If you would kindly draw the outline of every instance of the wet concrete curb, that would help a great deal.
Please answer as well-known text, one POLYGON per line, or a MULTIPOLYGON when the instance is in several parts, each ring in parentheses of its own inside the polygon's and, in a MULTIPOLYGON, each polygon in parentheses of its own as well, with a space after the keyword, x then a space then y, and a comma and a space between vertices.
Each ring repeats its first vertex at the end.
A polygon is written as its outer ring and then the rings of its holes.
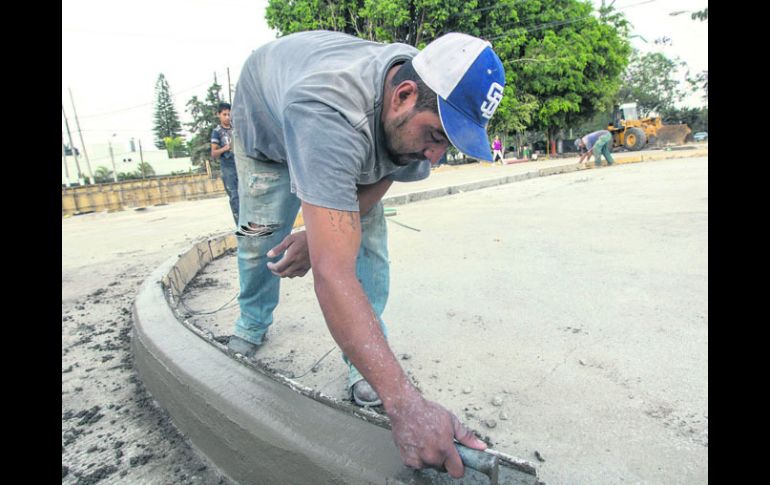
POLYGON ((135 323, 132 344, 137 370, 149 392, 171 416, 174 423, 191 442, 229 477, 240 483, 350 483, 382 483, 385 477, 397 476, 403 467, 388 430, 312 399, 231 357, 181 323, 176 317, 165 295, 176 296, 201 268, 234 245, 234 236, 226 236, 198 244, 178 257, 170 258, 143 283, 134 306, 135 323))
MULTIPOLYGON (((242 484, 286 483, 301 484, 333 483, 338 484, 382 483, 387 484, 484 484, 487 476, 468 468, 461 482, 432 470, 414 471, 405 467, 393 442, 386 418, 374 412, 338 401, 259 366, 227 354, 223 345, 190 324, 180 321, 172 307, 186 285, 210 262, 236 247, 234 235, 226 234, 194 245, 180 255, 170 258, 143 282, 134 305, 134 328, 131 344, 137 371, 150 394, 169 414, 177 428, 224 474, 242 484)), ((538 483, 535 468, 531 463, 513 458, 503 473, 504 484, 534 485, 538 483)))

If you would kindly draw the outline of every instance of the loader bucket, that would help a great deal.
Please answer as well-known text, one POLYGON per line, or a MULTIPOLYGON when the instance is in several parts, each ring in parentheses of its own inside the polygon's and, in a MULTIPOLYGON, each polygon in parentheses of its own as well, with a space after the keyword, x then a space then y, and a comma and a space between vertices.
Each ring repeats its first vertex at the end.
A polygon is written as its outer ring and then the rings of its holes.
POLYGON ((680 124, 678 125, 665 125, 659 128, 655 137, 655 144, 659 146, 674 145, 679 145, 684 144, 687 137, 691 132, 691 130, 687 124, 680 124))

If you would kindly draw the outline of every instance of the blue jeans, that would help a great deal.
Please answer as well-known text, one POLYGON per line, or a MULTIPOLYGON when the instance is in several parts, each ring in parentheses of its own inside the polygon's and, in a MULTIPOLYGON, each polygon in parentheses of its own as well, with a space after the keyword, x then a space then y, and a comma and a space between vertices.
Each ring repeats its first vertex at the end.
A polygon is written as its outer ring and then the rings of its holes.
POLYGON ((229 203, 236 225, 238 224, 239 204, 238 179, 238 175, 234 158, 231 160, 226 160, 220 157, 221 176, 225 190, 229 198, 229 203))
MULTIPOLYGON (((300 200, 290 190, 290 178, 287 164, 258 159, 246 156, 240 139, 235 133, 233 139, 234 153, 237 161, 240 201, 237 237, 238 243, 237 255, 240 284, 239 304, 241 313, 235 324, 234 335, 255 344, 261 344, 264 336, 273 321, 273 312, 278 303, 280 278, 272 274, 265 264, 280 260, 282 254, 270 259, 265 254, 290 234, 300 206, 300 200)), ((382 203, 378 202, 369 212, 361 217, 361 242, 356 263, 357 276, 379 320, 382 333, 387 339, 387 329, 381 317, 386 305, 389 293, 389 267, 387 247, 387 229, 382 203)), ((348 385, 352 385, 363 377, 344 355, 343 357, 350 369, 348 385)))
POLYGON ((610 150, 612 142, 612 138, 611 134, 605 134, 598 139, 593 147, 594 151, 595 161, 595 166, 600 168, 602 155, 604 155, 607 160, 608 165, 612 165, 614 161, 610 150))

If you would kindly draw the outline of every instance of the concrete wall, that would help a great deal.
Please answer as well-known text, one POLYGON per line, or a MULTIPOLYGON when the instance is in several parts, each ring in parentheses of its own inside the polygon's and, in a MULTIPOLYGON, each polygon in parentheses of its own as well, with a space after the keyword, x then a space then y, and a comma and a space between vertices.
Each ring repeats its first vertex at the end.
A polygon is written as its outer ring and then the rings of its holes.
POLYGON ((62 188, 62 216, 97 211, 114 211, 151 205, 165 204, 174 202, 220 196, 225 194, 223 183, 220 177, 212 178, 204 174, 199 175, 185 175, 153 178, 142 180, 134 180, 115 183, 91 185, 67 188, 62 188))

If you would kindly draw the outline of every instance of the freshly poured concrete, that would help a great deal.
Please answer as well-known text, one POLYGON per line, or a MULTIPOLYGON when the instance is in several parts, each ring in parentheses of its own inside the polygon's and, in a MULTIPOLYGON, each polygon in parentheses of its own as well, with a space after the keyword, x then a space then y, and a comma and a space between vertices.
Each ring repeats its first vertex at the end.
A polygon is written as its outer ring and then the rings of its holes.
MULTIPOLYGON (((707 232, 707 158, 698 158, 627 165, 542 178, 401 206, 393 219, 420 231, 389 223, 392 291, 384 318, 389 325, 391 346, 426 396, 448 407, 502 451, 539 463, 540 477, 547 483, 706 483, 708 475, 707 232)), ((309 387, 343 400, 346 369, 323 321, 308 277, 284 281, 279 305, 267 345, 257 353, 262 362, 309 387), (335 349, 312 371, 314 364, 330 349, 335 349)), ((228 335, 237 312, 236 305, 206 316, 192 313, 219 309, 237 293, 237 273, 233 254, 215 261, 190 285, 182 312, 188 312, 190 321, 217 336, 228 335)))
MULTIPOLYGON (((132 357, 123 346, 124 332, 131 326, 130 309, 139 282, 163 261, 205 236, 223 233, 232 223, 225 197, 149 208, 143 211, 89 214, 62 220, 62 425, 63 441, 62 454, 63 484, 102 477, 104 483, 225 483, 192 456, 183 438, 170 427, 164 413, 155 410, 131 368, 132 357), (91 410, 99 410, 85 423, 91 410)), ((454 184, 538 171, 547 165, 569 165, 574 159, 497 167, 466 166, 437 171, 424 183, 395 185, 391 191, 395 193, 454 184)), ((649 415, 671 425, 676 414, 663 409, 649 415)), ((229 293, 223 301, 214 296, 199 308, 214 310, 233 295, 229 293)), ((555 464, 547 449, 539 448, 547 461, 541 465, 543 473, 555 464)), ((321 373, 332 361, 338 366, 338 357, 333 353, 321 363, 321 373)), ((393 236, 396 230, 410 230, 391 224, 391 252, 394 256, 393 236)), ((309 366, 328 349, 324 348, 309 360, 309 366)), ((707 469, 707 462, 702 460, 695 465, 707 469)), ((393 311, 396 300, 392 297, 389 312, 393 311)), ((496 430, 506 423, 498 419, 496 430)), ((653 154, 681 156, 685 153, 653 154)), ((532 459, 526 452, 516 454, 532 459)), ((684 467, 693 467, 683 458, 684 467)), ((396 322, 388 316, 392 329, 396 322)), ((275 337, 270 345, 280 344, 275 337)), ((552 478, 548 483, 560 483, 552 478)))

